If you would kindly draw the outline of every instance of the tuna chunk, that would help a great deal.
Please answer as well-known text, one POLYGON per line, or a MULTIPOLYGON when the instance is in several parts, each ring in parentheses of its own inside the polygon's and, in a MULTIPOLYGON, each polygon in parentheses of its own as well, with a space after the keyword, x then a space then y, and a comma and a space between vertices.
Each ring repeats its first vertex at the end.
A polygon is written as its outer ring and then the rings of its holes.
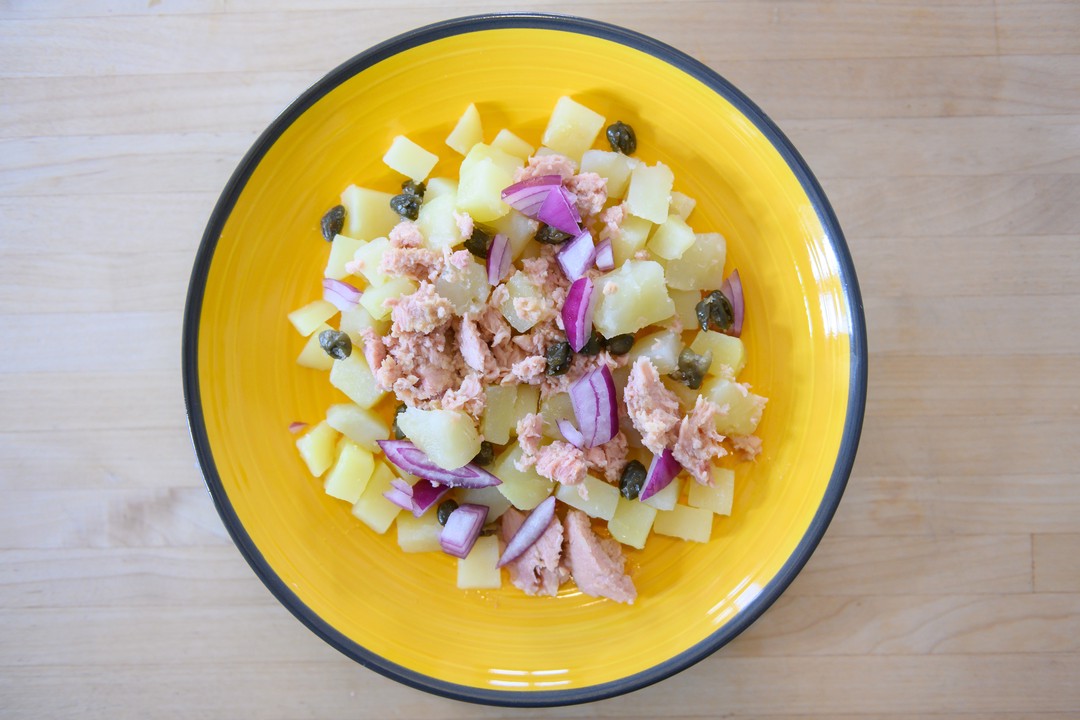
POLYGON ((626 215, 626 208, 624 203, 609 208, 600 214, 599 219, 604 225, 599 232, 599 241, 610 240, 614 241, 620 238, 621 234, 621 227, 626 215))
POLYGON ((577 208, 583 219, 600 213, 607 199, 606 179, 593 172, 587 172, 574 175, 565 182, 567 189, 575 196, 577 208))
POLYGON ((450 303, 436 292, 431 284, 422 281, 418 290, 411 294, 387 301, 386 304, 391 307, 392 334, 415 333, 428 334, 450 322, 453 316, 453 309, 450 303))
POLYGON ((372 328, 368 327, 361 330, 361 336, 363 343, 363 351, 364 357, 372 373, 376 373, 380 368, 387 355, 387 351, 382 337, 375 332, 372 328))
MULTIPOLYGON (((555 596, 560 586, 568 577, 568 573, 560 564, 563 541, 563 528, 558 518, 554 516, 548 526, 532 546, 516 559, 506 565, 509 572, 512 583, 527 594, 535 596, 555 596)), ((508 544, 525 520, 526 514, 510 507, 501 517, 500 528, 500 536, 504 544, 508 544)))
POLYGON ((547 155, 529 157, 527 166, 515 170, 514 179, 515 183, 535 177, 540 177, 552 175, 560 175, 564 181, 572 177, 577 169, 576 163, 562 154, 549 154, 547 155))
POLYGON ((474 318, 482 339, 494 348, 505 344, 511 337, 511 327, 501 312, 494 300, 489 300, 489 304, 484 307, 474 318))
POLYGON ((515 467, 522 471, 535 464, 542 438, 543 418, 538 414, 527 414, 518 421, 516 428, 519 445, 523 451, 522 457, 515 461, 515 467))
POLYGON ((476 374, 470 373, 464 379, 458 389, 447 391, 440 400, 442 408, 448 410, 463 410, 475 419, 479 419, 486 406, 486 395, 482 384, 476 374))
POLYGON ((587 467, 582 450, 566 442, 560 441, 555 441, 550 444, 539 448, 535 462, 537 474, 564 485, 578 485, 585 479, 587 472, 587 467))
POLYGON ((467 365, 487 378, 497 376, 497 368, 495 359, 490 348, 481 336, 480 331, 471 315, 467 313, 462 318, 457 337, 461 355, 467 365))
POLYGON ((711 483, 710 470, 712 461, 727 454, 726 450, 721 444, 724 438, 716 431, 714 419, 721 409, 714 403, 698 395, 696 404, 692 410, 682 421, 679 427, 677 440, 672 451, 674 457, 693 478, 705 486, 711 483))
POLYGON ((504 384, 526 384, 535 385, 539 384, 545 376, 547 362, 545 358, 540 356, 530 356, 512 365, 510 375, 507 379, 512 382, 504 382, 504 384))
POLYGON ((584 450, 584 459, 589 469, 595 469, 603 472, 605 479, 610 483, 618 483, 622 471, 627 462, 628 444, 626 435, 622 432, 618 432, 610 441, 601 445, 584 450))
POLYGON ((415 247, 405 247, 401 248, 391 247, 382 255, 379 266, 379 271, 387 275, 405 277, 416 280, 435 281, 443 269, 443 254, 425 248, 415 247))
POLYGON ((740 453, 744 459, 751 461, 755 460, 762 451, 762 440, 755 435, 737 435, 729 437, 735 450, 740 453))
POLYGON ((624 394, 625 402, 629 416, 633 425, 641 435, 643 444, 655 454, 661 453, 664 449, 672 446, 678 436, 678 426, 681 415, 678 398, 662 384, 657 369, 647 357, 640 357, 632 367, 624 394))
POLYGON ((565 299, 565 294, 571 283, 558 263, 557 256, 557 248, 546 245, 541 248, 539 257, 522 259, 522 271, 529 280, 539 289, 542 296, 552 299, 556 304, 561 306, 561 299, 557 298, 558 291, 561 291, 561 298, 565 299))
POLYGON ((412 406, 422 406, 441 397, 448 391, 458 387, 465 374, 464 362, 454 348, 453 333, 448 325, 430 334, 408 333, 387 336, 384 341, 388 355, 376 373, 376 379, 382 387, 394 391, 400 400, 412 406))
POLYGON ((474 221, 468 212, 454 212, 453 216, 462 240, 468 239, 474 233, 474 221))
POLYGON ((636 590, 630 577, 624 573, 625 561, 620 544, 612 539, 601 539, 592 530, 589 518, 583 513, 575 509, 569 509, 565 519, 565 562, 579 589, 586 595, 611 599, 617 602, 632 604, 636 598, 636 590))
POLYGON ((392 247, 397 248, 415 248, 419 247, 423 244, 424 238, 417 225, 413 221, 404 220, 391 229, 388 238, 392 247))

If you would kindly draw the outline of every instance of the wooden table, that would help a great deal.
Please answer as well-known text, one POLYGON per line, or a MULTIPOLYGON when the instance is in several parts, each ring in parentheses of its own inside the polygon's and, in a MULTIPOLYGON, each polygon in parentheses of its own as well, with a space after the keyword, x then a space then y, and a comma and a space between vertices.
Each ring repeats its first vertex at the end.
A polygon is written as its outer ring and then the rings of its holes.
POLYGON ((0 716, 7 718, 424 718, 560 717, 1047 718, 1080 717, 1080 6, 1075 0, 699 1, 597 0, 575 3, 515 0, 498 5, 362 0, 190 0, 0 1, 0 622, 0 716), (636 694, 588 706, 529 712, 476 707, 422 694, 359 667, 308 632, 271 597, 232 545, 205 491, 187 435, 179 375, 181 315, 189 269, 207 217, 227 178, 258 132, 303 89, 348 56, 410 27, 460 14, 526 8, 578 13, 650 33, 705 61, 761 103, 804 153, 837 209, 859 271, 869 325, 871 382, 862 445, 847 495, 820 549, 784 597, 746 634, 688 672, 636 694))

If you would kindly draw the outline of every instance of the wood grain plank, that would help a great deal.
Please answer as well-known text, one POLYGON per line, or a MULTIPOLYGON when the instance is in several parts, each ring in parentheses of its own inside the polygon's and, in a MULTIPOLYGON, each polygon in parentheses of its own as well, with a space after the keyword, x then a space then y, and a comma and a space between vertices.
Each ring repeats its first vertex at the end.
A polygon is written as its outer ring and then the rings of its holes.
POLYGON ((1080 51, 1080 35, 1075 31, 1080 25, 1080 7, 1076 3, 1041 0, 999 0, 995 5, 997 35, 1000 52, 1005 54, 1024 53, 1054 54, 1059 53, 1075 53, 1080 51))
POLYGON ((1080 533, 1072 532, 1055 533, 1051 532, 1038 532, 1033 538, 1033 547, 1034 557, 1033 568, 1035 581, 1034 585, 1036 592, 1076 592, 1080 585, 1080 533))

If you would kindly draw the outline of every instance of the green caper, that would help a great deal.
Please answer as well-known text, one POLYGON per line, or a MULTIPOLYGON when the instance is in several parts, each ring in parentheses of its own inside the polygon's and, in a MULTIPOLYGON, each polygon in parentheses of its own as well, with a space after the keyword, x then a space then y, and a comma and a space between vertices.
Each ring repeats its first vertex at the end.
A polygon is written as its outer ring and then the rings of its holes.
POLYGON ((635 460, 631 460, 623 469, 620 477, 619 486, 620 493, 628 500, 633 500, 638 497, 647 477, 647 471, 643 464, 639 461, 635 460))
POLYGON ((564 341, 548 346, 546 353, 547 366, 546 367, 546 374, 550 376, 555 376, 564 374, 568 371, 573 357, 573 353, 569 343, 564 341))
POLYGON ((696 304, 695 311, 699 324, 703 331, 713 330, 723 332, 731 328, 734 321, 734 311, 730 301, 721 291, 717 290, 709 293, 706 298, 696 304))
POLYGON ((458 503, 451 498, 440 503, 437 508, 436 514, 437 520, 440 525, 445 525, 451 513, 455 511, 458 507, 458 503))
POLYGON ((543 244, 556 245, 560 245, 573 238, 570 234, 559 230, 546 224, 542 224, 535 235, 535 240, 543 244))
POLYGON ((628 353, 633 346, 634 342, 634 336, 628 333, 615 336, 605 341, 605 346, 609 353, 613 355, 620 355, 628 353))
POLYGON ((411 193, 405 192, 392 197, 389 204, 392 210, 402 217, 415 221, 418 217, 421 204, 421 200, 419 196, 411 193))
POLYGON ((473 233, 465 241, 464 245, 467 250, 475 256, 481 258, 486 259, 488 256, 492 239, 491 235, 478 227, 474 227, 473 233))
POLYGON ((712 362, 712 350, 707 351, 700 356, 689 348, 685 348, 681 351, 678 361, 678 370, 671 374, 673 378, 685 384, 691 389, 699 389, 712 362))
POLYGON ((328 210, 323 216, 321 220, 321 231, 324 238, 328 241, 332 241, 336 235, 340 234, 344 226, 345 212, 345 208, 341 205, 336 205, 328 210))
POLYGON ((331 357, 337 360, 344 360, 350 356, 352 351, 352 343, 348 334, 338 330, 328 329, 320 333, 319 337, 320 347, 331 357))
POLYGON ((590 356, 594 356, 599 353, 603 346, 603 339, 595 329, 594 329, 589 339, 583 347, 578 352, 583 355, 590 356))
POLYGON ((396 409, 393 424, 393 429, 394 435, 397 440, 402 440, 406 439, 406 436, 402 430, 398 427, 398 417, 409 407, 404 403, 400 403, 396 409))
POLYGON ((633 154, 636 150, 636 136, 633 128, 629 125, 621 121, 611 124, 606 130, 606 135, 612 150, 627 155, 633 154))
POLYGON ((490 465, 494 458, 494 447, 492 443, 486 440, 481 442, 480 450, 477 455, 473 458, 472 462, 478 465, 483 466, 490 465))
POLYGON ((409 179, 402 182, 401 187, 403 193, 414 195, 422 199, 426 191, 426 187, 425 183, 415 183, 413 180, 409 179))

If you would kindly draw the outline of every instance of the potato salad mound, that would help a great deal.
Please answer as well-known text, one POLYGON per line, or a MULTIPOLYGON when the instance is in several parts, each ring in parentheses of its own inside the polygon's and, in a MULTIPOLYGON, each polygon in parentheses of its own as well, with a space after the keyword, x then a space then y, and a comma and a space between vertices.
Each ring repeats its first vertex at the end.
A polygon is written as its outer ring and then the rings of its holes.
POLYGON ((746 357, 741 335, 745 310, 740 273, 725 274, 726 241, 718 232, 695 232, 689 223, 696 201, 678 191, 670 168, 637 160, 638 132, 624 121, 612 122, 571 98, 559 97, 538 148, 504 128, 485 144, 481 116, 470 104, 445 141, 462 159, 452 162, 402 136, 394 137, 382 161, 404 179, 390 192, 350 185, 321 219, 322 236, 330 243, 320 298, 290 313, 289 320, 306 341, 296 362, 323 373, 344 397, 313 425, 299 419, 291 425, 301 457, 328 494, 349 503, 356 518, 380 535, 395 526, 401 552, 440 552, 456 558, 459 589, 499 589, 505 577, 528 596, 554 596, 572 585, 583 594, 632 604, 638 595, 626 565, 625 548, 643 549, 653 533, 708 543, 715 515, 731 514, 737 462, 752 461, 763 451, 757 430, 767 400, 738 379, 746 357))

